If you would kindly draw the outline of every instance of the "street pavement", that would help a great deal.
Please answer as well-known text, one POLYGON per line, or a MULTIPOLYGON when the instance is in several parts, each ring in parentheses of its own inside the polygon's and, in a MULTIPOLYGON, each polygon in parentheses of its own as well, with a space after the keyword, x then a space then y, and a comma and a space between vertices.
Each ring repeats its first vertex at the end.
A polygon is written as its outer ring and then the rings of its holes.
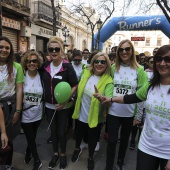
MULTIPOLYGON (((43 165, 41 169, 42 170, 48 170, 48 164, 51 159, 53 153, 51 144, 47 144, 47 140, 50 135, 50 134, 49 130, 47 133, 47 129, 48 125, 44 120, 41 124, 37 134, 37 146, 39 155, 43 165)), ((14 142, 14 149, 13 164, 14 170, 32 170, 33 168, 34 161, 33 160, 28 164, 24 164, 24 156, 25 150, 27 145, 25 135, 23 134, 19 134, 21 135, 18 135, 14 142)), ((67 152, 67 164, 68 162, 67 170, 87 170, 88 149, 84 149, 79 159, 76 163, 72 163, 71 161, 71 157, 75 147, 75 141, 72 137, 72 133, 70 133, 69 135, 68 133, 67 152)), ((103 128, 101 133, 100 142, 100 149, 97 153, 96 151, 94 157, 95 165, 95 170, 105 170, 106 150, 107 142, 104 138, 104 128, 103 128)), ((136 150, 129 150, 129 148, 128 148, 125 160, 125 170, 135 170, 136 162, 136 150)), ((59 163, 55 168, 55 170, 59 170, 59 163)), ((120 144, 117 144, 117 149, 119 145, 120 144)), ((116 157, 117 159, 117 154, 116 157)))

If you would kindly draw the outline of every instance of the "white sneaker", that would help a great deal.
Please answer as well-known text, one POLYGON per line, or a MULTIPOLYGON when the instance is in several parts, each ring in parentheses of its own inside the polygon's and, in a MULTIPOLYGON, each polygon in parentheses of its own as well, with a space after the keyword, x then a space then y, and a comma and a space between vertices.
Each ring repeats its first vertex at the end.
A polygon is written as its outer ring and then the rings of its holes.
POLYGON ((95 149, 95 151, 99 151, 100 147, 100 143, 98 141, 95 149))
POLYGON ((80 147, 81 150, 86 149, 88 148, 88 144, 82 141, 80 147))

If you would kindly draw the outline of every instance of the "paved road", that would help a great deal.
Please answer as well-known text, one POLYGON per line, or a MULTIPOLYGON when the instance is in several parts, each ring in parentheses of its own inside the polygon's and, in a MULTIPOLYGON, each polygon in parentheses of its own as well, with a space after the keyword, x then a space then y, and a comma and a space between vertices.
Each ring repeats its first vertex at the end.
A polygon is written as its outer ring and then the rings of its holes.
MULTIPOLYGON (((49 132, 46 131, 47 127, 47 123, 46 122, 42 122, 42 123, 39 130, 38 129, 37 141, 37 145, 40 158, 43 164, 41 170, 47 170, 48 168, 48 164, 51 158, 52 153, 52 148, 51 144, 47 144, 46 142, 49 136, 49 132)), ((14 144, 14 154, 13 165, 15 170, 32 170, 33 166, 33 161, 30 162, 30 164, 24 164, 23 159, 24 161, 24 154, 26 146, 26 142, 25 135, 21 134, 15 139, 14 144)), ((68 165, 67 170, 87 170, 87 165, 88 151, 87 149, 83 150, 79 160, 75 163, 71 163, 71 158, 75 145, 75 140, 71 138, 69 134, 68 136, 67 153, 67 157, 68 165)), ((100 141, 100 150, 97 152, 95 152, 94 161, 95 159, 95 170, 104 170, 105 168, 105 154, 107 142, 104 138, 104 134, 102 130, 100 141)), ((136 158, 136 150, 132 151, 128 149, 128 150, 125 161, 125 170, 135 170, 136 158)), ((59 170, 59 165, 57 165, 55 169, 55 170, 59 170)))

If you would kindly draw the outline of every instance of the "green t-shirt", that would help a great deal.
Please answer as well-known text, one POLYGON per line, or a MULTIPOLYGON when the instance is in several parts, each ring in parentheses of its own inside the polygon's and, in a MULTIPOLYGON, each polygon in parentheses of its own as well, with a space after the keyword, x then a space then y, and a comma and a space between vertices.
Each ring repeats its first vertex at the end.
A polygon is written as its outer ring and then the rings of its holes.
POLYGON ((0 98, 9 97, 13 95, 14 93, 15 95, 16 89, 16 84, 19 84, 24 82, 24 77, 23 70, 20 64, 19 64, 15 62, 13 64, 13 68, 12 81, 9 82, 8 79, 8 74, 7 65, 4 65, 0 67, 1 70, 2 68, 2 71, 0 73, 0 98))

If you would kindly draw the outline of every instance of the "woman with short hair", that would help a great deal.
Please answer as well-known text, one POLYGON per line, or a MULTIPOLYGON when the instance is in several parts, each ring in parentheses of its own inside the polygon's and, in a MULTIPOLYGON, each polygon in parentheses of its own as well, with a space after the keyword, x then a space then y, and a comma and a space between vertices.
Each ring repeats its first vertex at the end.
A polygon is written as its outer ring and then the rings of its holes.
POLYGON ((82 151, 82 149, 80 149, 80 145, 83 138, 87 133, 88 135, 88 149, 89 151, 88 164, 87 166, 88 170, 93 170, 94 168, 94 161, 93 157, 96 145, 98 141, 102 124, 104 121, 103 109, 101 106, 99 101, 93 97, 93 93, 95 92, 95 86, 98 88, 101 93, 111 97, 112 93, 113 87, 112 79, 110 75, 110 62, 107 54, 100 52, 99 52, 92 58, 91 62, 84 71, 78 86, 77 97, 75 108, 72 118, 77 120, 76 133, 76 144, 74 152, 72 158, 72 162, 76 162, 79 158, 80 155, 82 151), (111 90, 106 91, 106 87, 107 87, 111 90))

